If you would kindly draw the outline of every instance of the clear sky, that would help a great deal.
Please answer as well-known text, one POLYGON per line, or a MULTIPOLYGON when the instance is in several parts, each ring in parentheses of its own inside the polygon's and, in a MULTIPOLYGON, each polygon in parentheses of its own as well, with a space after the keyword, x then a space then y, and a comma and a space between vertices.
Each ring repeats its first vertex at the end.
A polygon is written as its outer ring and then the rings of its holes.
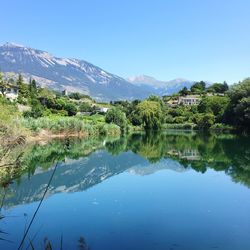
POLYGON ((13 42, 47 51, 57 56, 78 58, 86 60, 112 73, 125 77, 142 74, 150 75, 162 80, 168 80, 179 77, 195 80, 221 81, 225 80, 231 83, 236 82, 250 76, 250 0, 101 0, 0 0, 0 43, 13 42))

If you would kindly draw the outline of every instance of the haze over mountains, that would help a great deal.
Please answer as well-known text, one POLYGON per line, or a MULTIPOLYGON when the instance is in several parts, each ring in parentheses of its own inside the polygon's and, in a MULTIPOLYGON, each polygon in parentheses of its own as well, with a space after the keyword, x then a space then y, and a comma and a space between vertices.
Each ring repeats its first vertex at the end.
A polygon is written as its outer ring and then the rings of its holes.
POLYGON ((34 79, 43 87, 48 87, 59 91, 66 89, 70 92, 79 92, 87 94, 96 99, 103 101, 127 99, 128 100, 147 98, 150 94, 159 95, 164 95, 171 94, 178 91, 185 86, 190 87, 193 82, 183 79, 177 79, 165 82, 157 80, 152 77, 144 76, 130 78, 126 80, 114 74, 108 72, 88 62, 79 59, 55 57, 47 52, 11 43, 6 43, 0 47, 0 70, 5 73, 6 76, 15 78, 18 73, 22 74, 27 81, 30 77, 34 79))
POLYGON ((188 88, 191 87, 194 82, 195 81, 186 80, 188 79, 179 78, 168 81, 162 81, 158 80, 153 77, 145 75, 138 75, 140 76, 129 77, 127 80, 135 85, 143 87, 143 86, 147 86, 155 88, 158 92, 159 95, 168 94, 172 94, 179 91, 181 89, 185 86, 188 88))

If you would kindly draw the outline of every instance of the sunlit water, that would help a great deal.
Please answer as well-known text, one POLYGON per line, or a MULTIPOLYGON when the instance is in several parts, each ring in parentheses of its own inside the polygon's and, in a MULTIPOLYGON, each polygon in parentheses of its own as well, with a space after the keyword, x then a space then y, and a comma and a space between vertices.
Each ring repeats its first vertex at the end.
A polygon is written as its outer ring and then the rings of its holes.
POLYGON ((43 201, 24 240, 23 249, 43 249, 50 244, 53 249, 69 249, 115 250, 132 249, 153 249, 157 250, 176 249, 215 249, 250 250, 250 143, 249 138, 239 138, 231 135, 209 136, 186 133, 165 133, 154 135, 135 135, 117 140, 97 139, 93 141, 67 140, 29 148, 23 158, 24 164, 29 165, 29 170, 15 177, 12 183, 5 184, 1 191, 2 207, 0 225, 0 249, 18 249, 25 233, 44 193, 52 175, 53 177, 43 201))

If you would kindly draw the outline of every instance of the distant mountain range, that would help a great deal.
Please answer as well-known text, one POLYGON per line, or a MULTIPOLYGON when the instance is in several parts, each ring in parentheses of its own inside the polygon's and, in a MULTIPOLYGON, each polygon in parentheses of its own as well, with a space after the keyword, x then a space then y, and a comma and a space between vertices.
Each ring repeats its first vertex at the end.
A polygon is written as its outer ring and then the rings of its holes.
POLYGON ((145 75, 138 75, 140 76, 129 77, 127 80, 131 83, 137 86, 143 87, 147 86, 153 88, 154 88, 158 95, 169 95, 175 93, 179 91, 184 87, 190 88, 194 83, 194 81, 186 80, 188 79, 179 78, 168 81, 162 81, 158 80, 153 77, 145 75))
POLYGON ((6 43, 0 47, 0 70, 5 73, 6 76, 15 78, 18 73, 22 74, 27 81, 30 77, 34 79, 43 87, 48 87, 59 91, 66 89, 70 92, 79 92, 87 94, 96 99, 104 101, 125 99, 129 100, 136 99, 141 99, 145 98, 151 94, 160 95, 171 94, 178 91, 185 86, 189 87, 194 82, 183 79, 178 79, 164 82, 156 80, 152 77, 144 76, 130 78, 126 80, 116 75, 110 73, 88 62, 79 59, 61 58, 53 56, 47 52, 11 43, 6 43))

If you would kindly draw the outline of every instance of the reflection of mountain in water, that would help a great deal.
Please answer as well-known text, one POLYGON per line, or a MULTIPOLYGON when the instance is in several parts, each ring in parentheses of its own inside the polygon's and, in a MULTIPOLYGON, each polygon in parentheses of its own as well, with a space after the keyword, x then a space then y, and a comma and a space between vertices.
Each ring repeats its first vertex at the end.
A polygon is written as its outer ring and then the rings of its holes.
MULTIPOLYGON (((119 174, 131 166, 132 163, 137 164, 144 160, 140 157, 132 153, 125 153, 118 155, 120 156, 113 157, 105 151, 101 150, 93 153, 88 157, 77 160, 59 164, 56 171, 48 193, 50 195, 60 192, 75 192, 85 190, 91 187, 113 175, 119 174)), ((52 173, 53 169, 52 167, 47 171, 43 171, 33 175, 30 179, 26 176, 22 178, 21 185, 15 184, 11 185, 11 193, 16 195, 6 200, 5 205, 16 205, 22 203, 27 203, 39 200, 43 193, 45 187, 52 173)))
POLYGON ((85 190, 111 177, 127 170, 130 173, 141 175, 147 175, 163 169, 170 169, 179 172, 183 172, 192 169, 199 172, 205 173, 208 168, 212 168, 216 171, 223 171, 231 176, 233 181, 242 183, 250 188, 249 141, 247 137, 241 138, 229 135, 225 136, 191 134, 171 134, 163 133, 154 135, 136 134, 129 137, 107 142, 104 147, 102 140, 95 140, 57 141, 45 146, 36 146, 30 151, 26 155, 23 162, 28 166, 27 170, 28 174, 22 176, 20 180, 8 186, 5 204, 7 208, 15 205, 37 201, 41 198, 53 170, 52 166, 58 161, 63 163, 59 164, 52 182, 49 189, 48 195, 64 192, 77 192, 85 190))
POLYGON ((185 168, 178 162, 174 160, 170 159, 163 159, 159 161, 159 162, 151 164, 141 165, 143 164, 137 165, 129 169, 128 170, 129 173, 134 174, 145 176, 143 175, 149 175, 161 170, 170 170, 182 173, 188 170, 189 170, 189 168, 185 168))
MULTIPOLYGON (((88 157, 75 160, 70 160, 59 164, 54 176, 53 180, 49 189, 48 195, 50 195, 62 192, 77 192, 85 190, 103 181, 128 169, 131 169, 131 173, 136 173, 141 175, 153 173, 159 170, 166 169, 172 169, 176 171, 184 171, 184 168, 179 163, 169 160, 163 160, 158 163, 152 165, 146 160, 130 151, 121 153, 117 156, 113 156, 109 153, 103 150, 98 151, 93 153, 88 157)), ((53 167, 46 171, 44 171, 40 168, 38 168, 34 175, 29 179, 27 175, 22 177, 20 186, 16 183, 10 186, 10 192, 15 195, 8 198, 5 203, 7 207, 24 203, 28 203, 40 200, 43 194, 44 189, 52 173, 53 167)))

